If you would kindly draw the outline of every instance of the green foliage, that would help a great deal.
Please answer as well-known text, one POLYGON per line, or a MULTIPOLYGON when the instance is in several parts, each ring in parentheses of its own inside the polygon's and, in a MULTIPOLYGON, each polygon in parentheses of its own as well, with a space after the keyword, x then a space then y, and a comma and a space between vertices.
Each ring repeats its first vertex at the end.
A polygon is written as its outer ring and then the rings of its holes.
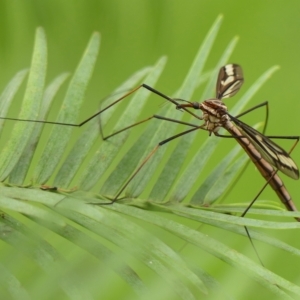
MULTIPOLYGON (((160 149, 130 183, 125 191, 125 198, 111 205, 93 205, 106 203, 115 196, 140 163, 160 141, 174 134, 176 128, 172 123, 155 120, 150 121, 147 128, 120 157, 120 150, 130 135, 126 131, 98 145, 96 140, 100 133, 98 117, 88 123, 69 152, 69 146, 72 127, 54 125, 48 141, 36 164, 33 159, 42 130, 42 123, 17 122, 10 137, 0 156, 1 177, 4 182, 1 186, 0 201, 0 234, 2 242, 0 261, 1 294, 13 299, 111 299, 115 298, 160 299, 198 299, 205 295, 210 299, 230 298, 223 290, 215 277, 205 271, 206 260, 194 261, 169 243, 161 232, 168 232, 167 238, 193 245, 199 252, 211 255, 214 260, 220 260, 229 265, 232 272, 243 272, 281 299, 291 299, 287 291, 300 296, 300 287, 270 271, 241 253, 199 229, 193 229, 193 224, 210 224, 214 229, 245 236, 244 226, 248 227, 254 241, 259 240, 299 257, 299 250, 252 228, 286 229, 299 228, 299 223, 261 220, 239 217, 244 208, 237 203, 212 205, 228 188, 246 162, 245 156, 237 157, 240 148, 236 147, 226 156, 194 193, 189 192, 221 140, 215 137, 209 138, 190 159, 182 173, 180 169, 189 148, 196 140, 196 134, 186 135, 172 152, 159 175, 155 176, 155 170, 160 166, 166 146, 160 149), (99 194, 94 189, 97 182, 103 178, 99 194), (53 179, 52 188, 45 186, 41 191, 40 186, 48 183, 49 178, 53 179), (144 192, 150 182, 154 187, 146 196, 144 192), (108 168, 113 161, 114 168, 108 168)), ((44 32, 40 27, 37 31, 31 65, 20 118, 39 120, 45 119, 51 102, 68 77, 66 73, 59 75, 45 88, 47 57, 47 46, 44 32)), ((91 38, 80 62, 70 81, 57 122, 76 123, 86 89, 96 62, 100 40, 96 32, 91 38)), ((207 76, 203 69, 222 21, 219 16, 205 38, 185 79, 175 96, 189 99, 207 76)), ((101 126, 106 126, 113 117, 114 131, 136 122, 149 94, 147 90, 138 90, 117 119, 112 116, 118 105, 101 114, 101 126)), ((112 95, 131 89, 142 81, 154 87, 166 63, 164 56, 155 65, 138 71, 118 88, 112 95)), ((25 78, 27 71, 20 71, 9 83, 1 96, 1 115, 5 116, 14 95, 25 78)), ((232 114, 238 114, 256 92, 278 68, 274 67, 264 73, 248 90, 232 110, 232 114)), ((228 45, 220 59, 210 74, 202 100, 212 95, 217 70, 227 62, 237 41, 235 37, 228 45)), ((276 210, 252 209, 251 213, 263 216, 300 216, 300 214, 276 210)), ((158 114, 177 119, 183 115, 170 105, 165 105, 158 114)), ((107 98, 102 104, 102 108, 112 102, 107 98)))

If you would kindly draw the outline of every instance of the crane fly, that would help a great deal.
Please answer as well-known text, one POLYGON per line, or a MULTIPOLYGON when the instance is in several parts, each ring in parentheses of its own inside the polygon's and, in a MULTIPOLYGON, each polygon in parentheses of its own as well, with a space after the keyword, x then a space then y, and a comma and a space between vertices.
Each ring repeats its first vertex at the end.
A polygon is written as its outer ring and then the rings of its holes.
MULTIPOLYGON (((153 118, 169 121, 193 127, 193 128, 173 136, 162 141, 153 149, 140 165, 114 198, 111 203, 116 202, 124 190, 146 163, 160 147, 172 140, 196 130, 201 129, 208 131, 210 136, 213 134, 220 137, 228 137, 235 138, 248 155, 264 178, 266 179, 266 184, 241 216, 244 216, 267 185, 270 184, 282 202, 289 211, 298 211, 289 193, 277 173, 279 171, 294 179, 299 179, 299 171, 294 161, 286 151, 269 138, 280 138, 285 139, 289 138, 297 140, 292 149, 293 150, 299 140, 299 136, 292 137, 280 136, 276 136, 268 137, 264 135, 235 117, 229 114, 223 99, 229 98, 235 95, 241 87, 244 81, 242 68, 236 64, 229 64, 222 67, 219 72, 216 88, 216 98, 208 99, 201 103, 188 101, 181 99, 171 98, 149 86, 144 83, 125 95, 125 97, 136 91, 142 87, 164 98, 175 105, 177 109, 182 109, 205 123, 199 126, 193 124, 156 115, 129 126, 106 137, 109 138, 121 132, 153 118), (231 136, 225 136, 218 133, 221 128, 227 129, 231 136), (202 111, 202 116, 193 113, 188 108, 202 111), (185 104, 180 104, 183 100, 185 104)), ((300 222, 300 217, 295 219, 300 222)), ((261 106, 259 105, 251 110, 261 106)), ((246 113, 238 115, 240 116, 246 113)))
MULTIPOLYGON (((183 110, 200 120, 205 121, 201 126, 156 115, 154 115, 124 128, 105 137, 104 137, 100 126, 101 132, 104 141, 109 138, 131 128, 154 118, 158 119, 190 126, 192 128, 161 141, 148 155, 142 162, 133 174, 122 187, 109 204, 113 203, 118 200, 124 190, 137 174, 161 146, 172 140, 196 130, 202 129, 208 131, 210 136, 213 134, 220 137, 227 137, 235 138, 248 155, 267 182, 242 215, 243 217, 266 186, 270 184, 271 186, 287 209, 291 211, 297 211, 295 204, 277 173, 279 171, 294 179, 299 179, 299 171, 295 163, 287 152, 267 137, 235 117, 229 114, 226 106, 222 100, 234 96, 240 89, 244 81, 242 69, 238 64, 229 64, 222 67, 219 72, 216 88, 216 98, 206 100, 201 103, 172 98, 164 94, 145 84, 140 85, 127 93, 107 106, 80 123, 76 124, 41 120, 30 120, 4 117, 0 117, 2 119, 69 126, 78 127, 82 126, 108 109, 126 98, 141 88, 144 88, 154 93, 175 105, 177 109, 183 110), (221 128, 226 129, 231 135, 225 136, 218 133, 221 128), (202 111, 202 116, 193 113, 188 108, 202 111), (183 100, 184 104, 180 104, 183 100)), ((274 137, 271 138, 293 138, 299 141, 299 137, 274 137)), ((295 219, 300 222, 300 217, 295 219)))
MULTIPOLYGON (((128 180, 123 185, 114 198, 111 199, 109 203, 89 203, 87 204, 101 205, 112 204, 120 199, 121 195, 129 184, 161 146, 177 138, 194 131, 201 129, 209 132, 209 135, 213 135, 220 137, 230 137, 235 139, 248 155, 266 181, 264 186, 248 206, 241 216, 243 218, 267 185, 270 185, 284 205, 290 211, 298 211, 289 193, 277 173, 279 171, 294 179, 299 179, 299 171, 295 163, 290 156, 291 155, 269 138, 286 138, 297 139, 290 152, 294 149, 299 140, 299 136, 295 137, 268 137, 238 119, 242 115, 263 105, 259 105, 235 117, 230 114, 222 99, 233 97, 240 89, 244 81, 242 68, 236 64, 229 64, 222 67, 219 72, 216 87, 216 98, 208 99, 202 102, 192 102, 181 99, 171 98, 149 86, 143 83, 80 123, 76 124, 36 120, 30 120, 0 117, 2 119, 69 126, 80 127, 138 90, 144 88, 174 104, 176 109, 185 111, 205 123, 197 125, 157 115, 153 115, 145 119, 124 128, 104 137, 101 126, 100 131, 104 141, 117 134, 154 118, 185 125, 192 127, 192 128, 161 141, 157 145, 140 164, 128 180), (229 132, 230 136, 224 136, 218 132, 222 127, 229 132), (202 110, 202 115, 197 115, 189 109, 202 110)), ((255 247, 247 227, 244 226, 246 233, 261 264, 263 264, 255 247)), ((41 189, 57 191, 57 187, 51 187, 44 185, 41 189)), ((295 218, 299 223, 300 218, 295 218)))
MULTIPOLYGON (((259 171, 276 193, 282 202, 289 211, 298 211, 291 197, 279 176, 277 174, 278 170, 290 177, 294 179, 299 179, 299 171, 294 161, 286 151, 267 137, 235 117, 229 114, 226 106, 222 100, 234 96, 240 89, 244 81, 242 69, 238 64, 228 64, 220 69, 216 89, 216 98, 206 100, 202 103, 194 102, 188 102, 177 106, 178 109, 187 108, 199 109, 204 113, 197 118, 205 122, 200 127, 208 131, 210 135, 223 136, 218 133, 221 127, 226 129, 237 141, 245 151, 256 166, 259 171)), ((300 217, 295 219, 300 222, 300 217)))
MULTIPOLYGON (((238 64, 228 64, 221 68, 219 72, 216 88, 216 98, 206 100, 201 103, 188 101, 180 99, 171 98, 152 88, 146 85, 143 85, 137 88, 144 87, 155 93, 176 105, 176 109, 183 109, 197 118, 205 122, 201 125, 196 127, 192 124, 153 115, 153 117, 164 120, 184 124, 194 127, 191 129, 173 136, 159 143, 144 160, 118 193, 111 203, 115 202, 127 186, 146 163, 162 145, 176 138, 198 129, 202 129, 208 131, 210 136, 213 134, 220 137, 229 137, 219 134, 219 129, 224 128, 229 132, 232 138, 235 138, 256 166, 259 171, 266 180, 266 184, 248 206, 241 216, 244 217, 250 208, 267 185, 270 184, 273 189, 287 209, 291 211, 298 211, 291 197, 277 173, 279 171, 294 179, 299 179, 299 171, 295 163, 287 152, 267 137, 238 119, 229 114, 226 106, 222 100, 234 96, 240 89, 244 81, 242 69, 238 64), (195 115, 188 108, 202 111, 202 116, 195 115), (177 104, 179 100, 184 101, 184 104, 177 104)), ((244 226, 246 233, 257 256, 261 264, 264 265, 255 247, 250 234, 248 228, 244 226)), ((299 140, 299 137, 293 137, 297 140, 292 149, 294 148, 299 140)), ((135 127, 135 124, 124 129, 135 127)), ((295 219, 300 222, 300 217, 295 219)))

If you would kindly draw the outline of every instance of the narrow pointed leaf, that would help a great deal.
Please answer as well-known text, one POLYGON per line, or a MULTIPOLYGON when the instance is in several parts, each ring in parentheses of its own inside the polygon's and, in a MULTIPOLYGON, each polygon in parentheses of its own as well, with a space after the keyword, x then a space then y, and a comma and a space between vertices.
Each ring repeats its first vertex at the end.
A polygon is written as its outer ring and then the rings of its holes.
POLYGON ((232 181, 236 176, 236 175, 245 165, 248 160, 249 162, 249 158, 247 155, 243 155, 243 156, 236 160, 224 173, 215 183, 214 187, 212 186, 210 190, 207 194, 204 200, 204 202, 208 205, 210 205, 222 196, 232 181))
POLYGON ((191 200, 191 204, 196 204, 201 205, 211 202, 208 202, 207 195, 212 189, 218 188, 218 180, 224 177, 224 173, 226 169, 236 156, 241 150, 241 148, 238 144, 234 149, 230 151, 211 173, 207 177, 195 194, 191 200))
MULTIPOLYGON (((26 68, 25 70, 19 71, 10 81, 2 93, 0 97, 0 107, 1 117, 6 117, 8 111, 16 93, 17 93, 27 74, 28 74, 28 70, 26 68)), ((0 119, 0 128, 2 131, 4 120, 0 119)))
MULTIPOLYGON (((99 49, 100 41, 100 37, 98 33, 94 33, 91 38, 84 54, 69 85, 63 104, 57 119, 57 122, 62 122, 76 124, 78 115, 83 101, 86 88, 94 68, 99 49)), ((53 127, 46 147, 36 169, 34 177, 36 182, 42 184, 46 182, 53 173, 62 156, 71 136, 72 127, 68 126, 61 126, 57 125, 53 127)))
MULTIPOLYGON (((12 184, 21 185, 23 184, 35 151, 44 125, 40 123, 34 123, 34 129, 26 147, 18 163, 15 167, 10 175, 9 182, 12 184)), ((68 77, 69 75, 68 73, 64 73, 57 77, 46 89, 43 98, 41 109, 38 120, 45 120, 46 117, 51 106, 53 100, 56 94, 61 86, 68 77)))
MULTIPOLYGON (((36 32, 35 42, 31 65, 29 76, 24 97, 23 103, 19 117, 21 119, 35 119, 37 118, 44 87, 46 73, 47 57, 47 51, 46 38, 42 28, 38 28, 36 32)), ((15 125, 12 133, 0 156, 0 180, 3 181, 9 174, 19 159, 31 135, 34 125, 33 123, 29 123, 17 122, 15 125)))

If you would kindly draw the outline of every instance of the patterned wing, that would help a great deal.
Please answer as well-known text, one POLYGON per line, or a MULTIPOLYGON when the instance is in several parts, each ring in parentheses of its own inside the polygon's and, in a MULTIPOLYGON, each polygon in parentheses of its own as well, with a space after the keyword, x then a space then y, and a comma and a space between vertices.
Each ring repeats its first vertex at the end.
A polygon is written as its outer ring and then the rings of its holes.
POLYGON ((229 64, 222 67, 219 72, 216 88, 216 97, 217 99, 221 99, 228 98, 233 96, 238 92, 242 85, 244 81, 242 67, 236 64, 229 64))
POLYGON ((294 179, 299 179, 299 171, 297 166, 288 153, 282 148, 267 137, 248 125, 230 115, 231 120, 237 125, 245 136, 250 139, 251 143, 253 144, 257 151, 259 151, 263 158, 271 164, 276 168, 288 176, 294 179))

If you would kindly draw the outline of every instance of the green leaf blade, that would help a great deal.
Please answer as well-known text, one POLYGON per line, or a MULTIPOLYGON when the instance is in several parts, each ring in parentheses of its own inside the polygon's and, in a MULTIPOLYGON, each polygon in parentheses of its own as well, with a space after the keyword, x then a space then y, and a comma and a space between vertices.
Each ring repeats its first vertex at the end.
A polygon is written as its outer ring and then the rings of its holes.
MULTIPOLYGON (((37 112, 39 111, 45 82, 47 59, 47 47, 45 34, 42 28, 37 28, 34 49, 30 71, 21 111, 19 115, 19 119, 36 119, 38 116, 37 112)), ((0 159, 0 178, 2 182, 9 174, 19 159, 31 135, 34 125, 33 123, 28 123, 25 125, 21 122, 16 123, 16 124, 9 140, 2 152, 0 159), (21 135, 23 139, 19 139, 21 135)))
MULTIPOLYGON (((37 147, 44 124, 39 123, 35 123, 33 131, 24 151, 23 152, 17 165, 15 166, 10 175, 9 182, 11 184, 19 185, 23 185, 28 171, 34 155, 36 148, 37 147)), ((64 73, 59 76, 53 80, 53 81, 46 89, 43 98, 41 110, 39 116, 39 120, 44 120, 48 113, 55 96, 61 86, 68 77, 69 75, 68 73, 64 73)))
MULTIPOLYGON (((77 119, 84 96, 86 88, 93 71, 98 53, 100 44, 100 37, 98 33, 94 33, 90 40, 85 52, 80 62, 70 83, 61 109, 56 122, 60 122, 76 124, 77 119)), ((60 126, 58 125, 53 127, 52 133, 50 135, 48 143, 35 171, 34 180, 37 183, 42 184, 46 182, 54 171, 54 170, 59 162, 68 143, 71 135, 72 127, 68 126, 60 126)))

